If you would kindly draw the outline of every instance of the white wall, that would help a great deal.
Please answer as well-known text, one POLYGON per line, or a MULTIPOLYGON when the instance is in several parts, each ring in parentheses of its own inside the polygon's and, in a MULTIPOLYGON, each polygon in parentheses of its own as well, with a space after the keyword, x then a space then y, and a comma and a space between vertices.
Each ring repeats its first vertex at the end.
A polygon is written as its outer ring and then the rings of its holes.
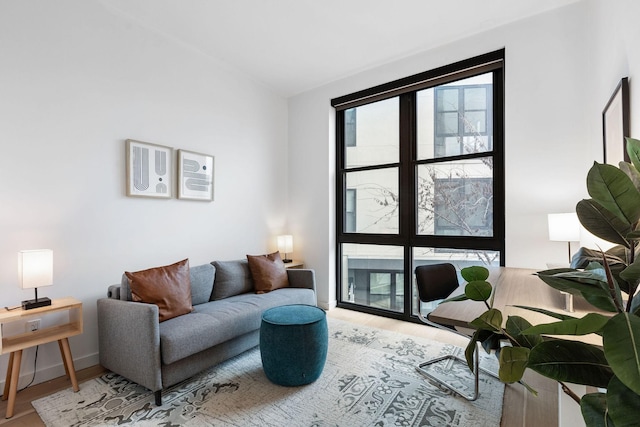
MULTIPOLYGON (((603 109, 613 92, 622 77, 629 77, 630 94, 631 136, 640 139, 640 84, 636 80, 640 74, 640 51, 638 47, 640 40, 640 28, 637 19, 640 14, 640 3, 632 0, 618 0, 614 2, 608 2, 604 0, 588 0, 590 14, 589 27, 589 42, 591 49, 589 67, 592 77, 589 116, 594 117, 601 114, 603 109)), ((601 132, 601 127, 597 127, 597 131, 601 132)), ((597 139, 600 144, 602 139, 597 139)))
MULTIPOLYGON (((275 249, 275 235, 286 231, 287 188, 287 101, 224 65, 111 11, 99 3, 78 0, 40 1, 4 0, 0 6, 0 174, 2 201, 0 207, 0 306, 13 306, 33 296, 33 291, 23 291, 17 287, 17 252, 22 249, 51 248, 54 252, 54 286, 40 289, 39 294, 51 297, 74 296, 84 302, 84 335, 70 339, 77 368, 97 364, 96 300, 106 295, 107 285, 118 282, 124 270, 134 271, 190 258, 192 266, 218 259, 234 259, 275 249), (215 199, 214 203, 125 197, 125 138, 135 139, 215 155, 215 199)), ((40 347, 36 382, 64 374, 56 343, 40 347)), ((23 359, 21 387, 32 374, 34 350, 27 351, 23 359)), ((8 356, 0 357, 0 379, 4 379, 8 356)))
POLYGON ((563 262, 566 258, 566 244, 548 241, 547 213, 573 211, 578 200, 586 196, 584 178, 594 156, 592 140, 599 138, 599 134, 592 134, 589 123, 599 118, 588 117, 585 106, 590 97, 587 61, 589 47, 587 41, 587 6, 579 3, 521 21, 343 79, 289 99, 290 179, 289 191, 291 203, 289 218, 292 229, 304 235, 304 260, 316 269, 320 302, 327 307, 335 304, 335 158, 334 115, 329 99, 505 47, 506 51, 506 127, 505 131, 506 173, 506 264, 513 267, 546 268, 546 262, 563 262))

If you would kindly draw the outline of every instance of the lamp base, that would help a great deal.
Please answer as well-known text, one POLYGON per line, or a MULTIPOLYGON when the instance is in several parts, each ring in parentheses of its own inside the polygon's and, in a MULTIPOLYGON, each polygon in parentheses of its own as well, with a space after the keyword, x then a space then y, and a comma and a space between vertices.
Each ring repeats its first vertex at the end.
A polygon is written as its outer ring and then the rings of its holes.
POLYGON ((22 309, 24 310, 28 310, 37 308, 51 305, 51 301, 50 298, 46 297, 41 297, 43 298, 40 298, 29 300, 22 301, 22 309))
POLYGON ((286 258, 281 261, 284 263, 291 263, 292 261, 292 259, 288 259, 286 258))

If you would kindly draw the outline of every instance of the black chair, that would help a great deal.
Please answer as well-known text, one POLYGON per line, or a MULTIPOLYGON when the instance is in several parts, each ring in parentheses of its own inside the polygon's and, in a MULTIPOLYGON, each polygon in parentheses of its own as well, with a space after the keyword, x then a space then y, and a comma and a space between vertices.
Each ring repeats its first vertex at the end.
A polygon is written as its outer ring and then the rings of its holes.
MULTIPOLYGON (((420 301, 425 303, 445 299, 449 297, 459 286, 458 278, 456 270, 452 264, 446 263, 439 264, 423 265, 416 267, 415 271, 416 281, 420 301)), ((497 378, 495 374, 480 367, 478 350, 477 345, 474 354, 474 390, 473 394, 469 394, 456 388, 451 384, 431 374, 425 367, 446 360, 453 360, 453 363, 462 363, 466 368, 468 365, 466 360, 451 354, 430 360, 417 366, 416 370, 426 377, 435 382, 470 401, 476 400, 479 394, 479 372, 482 371, 497 378)), ((424 316, 421 310, 421 305, 418 306, 418 316, 421 321, 428 325, 451 332, 469 339, 471 337, 437 323, 430 320, 428 314, 424 316)))

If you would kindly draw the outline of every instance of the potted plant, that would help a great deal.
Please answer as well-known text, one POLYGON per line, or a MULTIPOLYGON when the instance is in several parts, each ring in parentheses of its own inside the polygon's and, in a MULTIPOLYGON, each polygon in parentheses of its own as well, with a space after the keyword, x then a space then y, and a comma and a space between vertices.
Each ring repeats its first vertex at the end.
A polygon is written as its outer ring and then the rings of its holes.
POLYGON ((474 351, 479 342, 486 351, 495 350, 499 360, 499 378, 506 383, 521 382, 525 369, 531 369, 560 383, 563 390, 579 404, 587 426, 639 426, 638 411, 640 407, 640 295, 635 295, 640 281, 640 258, 636 257, 640 238, 640 141, 627 137, 627 150, 631 163, 621 162, 620 167, 594 162, 587 176, 587 187, 590 198, 577 202, 576 212, 582 225, 594 235, 615 244, 613 248, 605 252, 581 248, 572 258, 572 268, 553 269, 537 272, 538 277, 557 290, 581 296, 600 312, 591 312, 581 318, 531 307, 519 307, 545 314, 556 320, 546 324, 532 325, 521 316, 509 316, 504 324, 502 313, 492 306, 492 286, 487 281, 489 274, 485 267, 470 267, 462 270, 462 276, 467 282, 464 294, 446 301, 471 299, 484 302, 488 310, 472 322, 475 332, 465 354, 469 367, 473 370, 474 351), (602 347, 562 338, 542 338, 547 335, 566 336, 591 334, 602 336, 602 347), (581 384, 598 388, 598 392, 577 396, 565 383, 581 384))

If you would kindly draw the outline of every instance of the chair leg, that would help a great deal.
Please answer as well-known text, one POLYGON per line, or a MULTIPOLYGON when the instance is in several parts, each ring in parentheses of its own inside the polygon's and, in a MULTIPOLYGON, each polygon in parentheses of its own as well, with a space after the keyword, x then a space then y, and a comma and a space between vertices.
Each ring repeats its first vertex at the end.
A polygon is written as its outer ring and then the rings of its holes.
POLYGON ((158 390, 154 392, 155 402, 156 406, 162 406, 162 390, 158 390))
POLYGON ((473 393, 469 394, 457 389, 452 385, 446 382, 440 378, 436 377, 424 368, 429 365, 437 363, 441 361, 450 359, 462 363, 467 366, 466 360, 453 355, 447 355, 422 363, 416 367, 416 370, 423 375, 437 384, 442 386, 460 396, 470 401, 475 401, 479 395, 479 375, 480 371, 497 378, 496 374, 479 366, 479 361, 480 357, 477 348, 474 352, 474 386, 473 393))

